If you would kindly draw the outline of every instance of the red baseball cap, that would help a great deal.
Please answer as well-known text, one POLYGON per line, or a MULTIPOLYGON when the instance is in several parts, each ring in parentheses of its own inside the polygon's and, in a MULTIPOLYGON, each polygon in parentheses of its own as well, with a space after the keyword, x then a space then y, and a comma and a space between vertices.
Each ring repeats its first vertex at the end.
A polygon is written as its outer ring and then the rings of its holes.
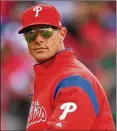
POLYGON ((62 28, 62 24, 60 19, 60 15, 56 8, 54 6, 46 4, 38 4, 34 6, 30 8, 29 8, 23 12, 22 18, 23 28, 19 30, 18 34, 19 33, 20 34, 24 32, 27 27, 34 25, 49 25, 54 26, 60 28, 62 28))

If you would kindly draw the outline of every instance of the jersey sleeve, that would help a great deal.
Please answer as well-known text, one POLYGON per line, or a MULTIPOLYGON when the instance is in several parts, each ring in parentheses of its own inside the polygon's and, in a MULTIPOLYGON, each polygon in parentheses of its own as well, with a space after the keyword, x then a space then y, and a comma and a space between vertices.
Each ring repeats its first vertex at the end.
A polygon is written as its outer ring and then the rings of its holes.
POLYGON ((62 80, 57 86, 54 93, 54 107, 52 116, 50 118, 47 123, 48 125, 48 129, 53 130, 90 130, 93 123, 95 119, 98 114, 99 108, 96 96, 94 91, 89 81, 79 76, 72 76, 62 80))

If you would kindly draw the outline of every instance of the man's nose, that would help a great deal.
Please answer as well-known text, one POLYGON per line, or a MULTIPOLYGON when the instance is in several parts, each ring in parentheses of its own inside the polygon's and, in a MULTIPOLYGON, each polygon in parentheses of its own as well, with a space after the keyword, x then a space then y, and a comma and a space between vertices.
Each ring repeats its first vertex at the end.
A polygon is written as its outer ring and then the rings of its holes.
POLYGON ((35 42, 38 43, 43 43, 44 39, 43 38, 40 34, 41 33, 37 33, 37 35, 35 39, 35 42))

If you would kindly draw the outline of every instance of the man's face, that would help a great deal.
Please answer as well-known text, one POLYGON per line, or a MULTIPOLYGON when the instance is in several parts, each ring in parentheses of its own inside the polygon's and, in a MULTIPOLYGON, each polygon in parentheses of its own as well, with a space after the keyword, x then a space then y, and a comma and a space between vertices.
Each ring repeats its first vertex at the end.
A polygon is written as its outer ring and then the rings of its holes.
MULTIPOLYGON (((52 30, 54 31, 53 32, 52 34, 49 32, 51 36, 47 38, 44 38, 45 34, 44 37, 42 32, 42 35, 40 31, 37 31, 35 39, 30 42, 31 41, 27 42, 28 44, 28 48, 30 53, 36 60, 36 61, 40 63, 45 61, 52 57, 53 56, 58 52, 61 50, 62 50, 61 47, 61 36, 62 38, 61 32, 65 32, 63 30, 62 28, 61 30, 56 28, 52 30)), ((41 28, 38 26, 34 27, 32 27, 32 32, 39 29, 41 29, 39 30, 47 29, 48 31, 49 27, 41 27, 41 28)), ((64 34, 66 33, 63 33, 63 35, 64 34)), ((48 33, 47 34, 48 36, 48 33)))

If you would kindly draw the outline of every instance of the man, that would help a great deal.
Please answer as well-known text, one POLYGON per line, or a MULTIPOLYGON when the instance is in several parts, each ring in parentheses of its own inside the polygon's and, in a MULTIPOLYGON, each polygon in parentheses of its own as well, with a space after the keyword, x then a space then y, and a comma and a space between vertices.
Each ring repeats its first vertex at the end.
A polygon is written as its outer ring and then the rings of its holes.
POLYGON ((66 28, 62 26, 60 19, 60 15, 56 9, 56 8, 50 5, 42 4, 38 4, 26 10, 23 14, 22 18, 23 24, 23 28, 18 32, 24 34, 24 37, 28 44, 28 48, 31 55, 33 56, 37 63, 34 67, 35 77, 34 92, 30 109, 27 125, 27 130, 115 130, 112 117, 110 108, 106 96, 102 87, 98 81, 92 73, 81 63, 76 59, 71 49, 65 49, 63 42, 67 32, 66 28))

